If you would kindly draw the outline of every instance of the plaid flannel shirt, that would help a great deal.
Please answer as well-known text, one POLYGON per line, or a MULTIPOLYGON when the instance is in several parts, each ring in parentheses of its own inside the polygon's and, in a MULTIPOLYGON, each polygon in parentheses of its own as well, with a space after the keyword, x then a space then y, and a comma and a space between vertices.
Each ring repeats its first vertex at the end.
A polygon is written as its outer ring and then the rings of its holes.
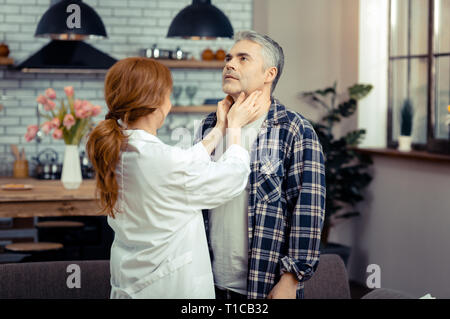
MULTIPOLYGON (((293 273, 299 281, 296 298, 303 298, 304 282, 312 276, 318 265, 320 254, 320 240, 325 211, 325 172, 323 151, 312 125, 298 113, 288 110, 277 100, 273 99, 266 119, 250 152, 251 158, 249 182, 248 223, 249 260, 248 265, 247 295, 248 299, 261 299, 266 297, 285 271, 293 273)), ((202 122, 196 134, 194 143, 198 143, 215 126, 217 119, 215 113, 211 113, 202 122)), ((205 225, 209 242, 209 231, 208 210, 203 210, 205 225)))

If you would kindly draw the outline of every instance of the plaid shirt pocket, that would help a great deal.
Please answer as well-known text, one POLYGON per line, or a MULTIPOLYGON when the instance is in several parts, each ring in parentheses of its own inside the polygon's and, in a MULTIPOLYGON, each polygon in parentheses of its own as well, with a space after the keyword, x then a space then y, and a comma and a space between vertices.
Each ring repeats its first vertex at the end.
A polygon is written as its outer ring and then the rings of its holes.
POLYGON ((259 171, 257 177, 256 190, 257 200, 264 202, 276 202, 280 200, 281 194, 281 187, 284 174, 283 164, 282 160, 276 159, 261 159, 259 166, 259 171))

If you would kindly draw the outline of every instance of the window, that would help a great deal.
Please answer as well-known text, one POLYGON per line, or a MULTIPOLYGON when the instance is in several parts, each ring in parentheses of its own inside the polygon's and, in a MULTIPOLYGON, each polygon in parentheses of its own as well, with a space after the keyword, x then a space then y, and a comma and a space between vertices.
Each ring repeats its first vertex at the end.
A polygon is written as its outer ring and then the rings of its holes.
POLYGON ((447 108, 450 103, 450 29, 447 24, 450 19, 450 0, 390 0, 389 52, 388 119, 388 146, 395 148, 400 134, 400 113, 403 105, 409 101, 414 109, 413 127, 411 135, 414 149, 442 153, 450 153, 449 128, 446 124, 447 108))

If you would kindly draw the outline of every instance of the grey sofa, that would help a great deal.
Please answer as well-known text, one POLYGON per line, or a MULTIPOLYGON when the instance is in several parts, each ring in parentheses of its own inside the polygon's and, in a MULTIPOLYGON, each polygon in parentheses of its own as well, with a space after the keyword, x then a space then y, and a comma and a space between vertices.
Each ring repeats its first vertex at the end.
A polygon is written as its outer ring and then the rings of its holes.
POLYGON ((110 277, 109 260, 92 260, 88 261, 60 261, 19 263, 5 264, 0 265, 0 299, 23 299, 104 299, 109 298, 110 288, 110 277), (67 279, 74 272, 67 272, 67 267, 71 264, 77 264, 80 268, 81 287, 69 289, 67 285, 67 279))
MULTIPOLYGON (((108 260, 94 260, 90 261, 67 261, 26 263, 4 264, 0 265, 0 299, 12 298, 17 299, 25 298, 30 299, 108 299, 110 292, 110 272, 108 260), (68 272, 67 267, 71 264, 77 264, 80 268, 81 288, 68 288, 67 279, 73 272, 68 272)), ((339 256, 326 254, 321 256, 320 262, 316 272, 311 279, 305 283, 305 299, 350 299, 350 291, 346 269, 343 262, 339 256)), ((407 298, 407 296, 398 292, 384 289, 377 289, 363 297, 367 299, 392 298, 407 298)))

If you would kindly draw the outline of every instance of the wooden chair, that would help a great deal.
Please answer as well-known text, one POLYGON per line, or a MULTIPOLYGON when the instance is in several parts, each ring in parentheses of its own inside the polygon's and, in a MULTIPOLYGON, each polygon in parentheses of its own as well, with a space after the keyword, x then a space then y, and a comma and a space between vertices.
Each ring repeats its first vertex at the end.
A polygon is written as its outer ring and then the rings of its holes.
POLYGON ((84 223, 76 221, 62 220, 53 220, 49 221, 43 221, 37 222, 35 226, 38 231, 38 242, 58 242, 64 245, 65 260, 74 259, 82 259, 82 243, 80 237, 81 231, 85 225, 84 223))

